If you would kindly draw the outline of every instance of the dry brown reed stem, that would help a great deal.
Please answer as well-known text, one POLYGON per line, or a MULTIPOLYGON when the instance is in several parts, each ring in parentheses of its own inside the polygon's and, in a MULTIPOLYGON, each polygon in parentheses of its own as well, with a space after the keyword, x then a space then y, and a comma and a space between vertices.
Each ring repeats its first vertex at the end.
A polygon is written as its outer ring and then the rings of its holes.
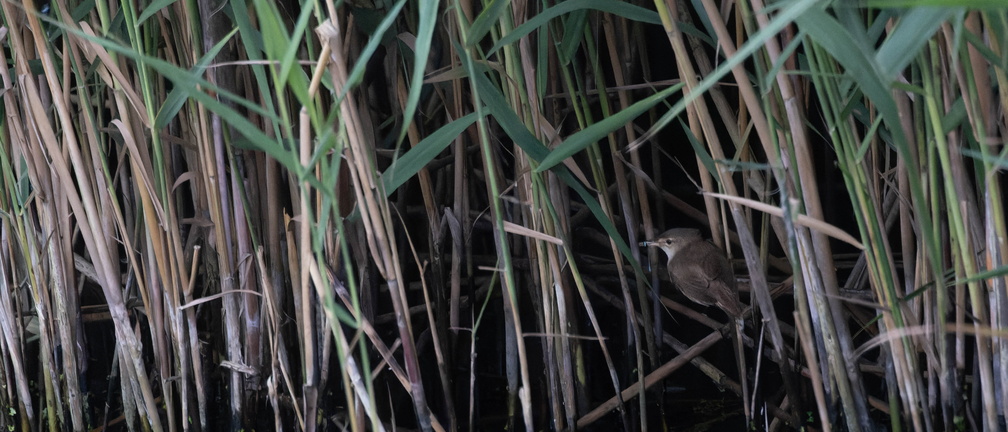
MULTIPOLYGON (((642 221, 645 238, 652 238, 655 233, 655 225, 651 219, 651 207, 642 176, 636 176, 632 189, 624 170, 627 169, 619 155, 625 150, 627 143, 634 142, 637 137, 633 122, 628 122, 623 127, 624 135, 618 141, 615 134, 610 134, 608 138, 621 213, 625 216, 625 223, 628 244, 634 245, 639 243, 637 237, 642 221)), ((624 76, 624 66, 620 61, 619 49, 629 52, 626 26, 633 24, 605 15, 601 21, 610 66, 608 70, 612 73, 614 84, 617 89, 618 106, 619 110, 625 109, 632 104, 625 88, 628 84, 624 76)), ((649 288, 644 279, 637 277, 635 287, 638 302, 641 306, 641 314, 644 343, 640 343, 639 335, 636 344, 638 356, 642 357, 638 362, 638 368, 645 366, 641 352, 646 347, 649 359, 657 359, 660 351, 655 342, 655 334, 660 330, 662 321, 657 318, 659 309, 655 302, 650 301, 649 288)), ((640 154, 635 150, 630 150, 630 159, 633 167, 641 167, 640 154)), ((642 257, 638 248, 631 248, 634 259, 640 262, 642 257)), ((641 416, 646 414, 645 398, 641 397, 641 416)), ((601 99, 605 104, 609 100, 605 92, 600 92, 601 99)), ((622 261, 614 246, 614 253, 618 264, 622 261)), ((651 360, 647 365, 653 367, 655 363, 651 360)))
MULTIPOLYGON (((727 375, 719 370, 704 359, 701 355, 709 346, 696 351, 700 343, 688 347, 664 331, 660 334, 663 342, 671 347, 682 356, 689 352, 693 353, 687 360, 711 378, 715 384, 726 387, 737 395, 744 396, 744 388, 740 383, 730 379, 727 375)), ((726 326, 689 307, 673 301, 662 295, 660 303, 671 310, 679 313, 712 329, 723 338, 730 325, 726 326)), ((605 414, 619 406, 609 406, 617 399, 631 398, 635 395, 626 396, 626 392, 638 388, 632 387, 625 390, 616 397, 604 403, 580 419, 577 424, 581 427, 587 425, 586 418, 593 422, 605 414)), ((763 401, 765 407, 773 413, 775 421, 782 420, 793 426, 798 424, 797 419, 784 410, 787 408, 783 402, 780 407, 768 401, 763 401)), ((606 292, 593 282, 588 284, 594 294, 605 300, 611 305, 625 312, 625 304, 616 296, 606 292)), ((783 358, 773 358, 774 352, 769 352, 770 357, 775 361, 787 363, 804 373, 809 373, 806 369, 798 367, 796 361, 789 357, 783 358)), ((762 346, 757 346, 755 341, 747 338, 739 341, 756 349, 758 354, 762 352, 762 346)), ((753 308, 746 308, 743 315, 750 316, 753 312, 753 308)), ((774 295, 784 294, 783 290, 776 290, 774 295)), ((667 372, 666 376, 677 370, 678 366, 667 372)), ((676 357, 669 362, 676 361, 680 358, 676 357)))
MULTIPOLYGON (((282 379, 285 390, 294 398, 295 393, 293 387, 293 382, 285 356, 280 355, 283 341, 282 334, 279 330, 281 312, 276 298, 277 294, 269 278, 264 275, 268 274, 262 249, 256 253, 256 263, 262 276, 263 293, 266 316, 266 333, 273 335, 269 340, 271 369, 274 373, 267 384, 270 399, 274 407, 274 412, 277 416, 275 426, 278 430, 282 429, 280 413, 278 388, 282 379)), ((299 404, 294 404, 293 409, 298 424, 303 430, 306 423, 299 404)))
MULTIPOLYGON (((620 394, 619 382, 616 369, 613 360, 606 343, 600 322, 586 288, 587 281, 583 278, 576 262, 573 258, 568 263, 571 270, 571 275, 580 300, 585 313, 599 342, 599 348, 604 358, 616 397, 617 406, 621 412, 625 413, 624 403, 623 399, 620 394)), ((570 242, 565 242, 564 252, 567 257, 574 257, 573 250, 569 247, 570 242)), ((584 360, 583 356, 578 356, 579 368, 584 367, 584 360)), ((622 421, 625 425, 629 423, 624 413, 622 421)), ((579 382, 583 386, 585 383, 579 382)))
MULTIPOLYGON (((181 270, 185 266, 181 261, 184 257, 178 239, 178 225, 172 199, 164 200, 161 192, 169 187, 154 174, 152 157, 145 146, 137 142, 136 135, 133 131, 138 121, 113 120, 112 124, 122 136, 129 157, 131 177, 140 199, 140 207, 137 211, 142 213, 148 227, 145 238, 132 239, 124 228, 121 233, 128 251, 142 250, 152 260, 145 265, 135 261, 131 253, 127 257, 138 275, 137 282, 144 304, 144 308, 150 316, 152 345, 155 352, 155 363, 161 376, 161 385, 165 389, 164 394, 169 430, 176 430, 175 397, 170 379, 174 376, 172 358, 178 358, 181 364, 179 375, 180 389, 185 397, 181 400, 182 410, 187 419, 190 415, 189 387, 191 383, 187 344, 188 339, 182 326, 180 292, 185 283, 181 270), (175 353, 169 354, 170 348, 175 348, 175 353)), ((121 96, 117 96, 116 101, 120 111, 128 112, 125 102, 121 96)), ((94 151, 92 156, 96 161, 101 156, 94 151)), ((154 146, 158 145, 160 141, 155 139, 154 146)))
MULTIPOLYGON (((197 133, 198 159, 199 173, 203 174, 201 186, 207 212, 213 225, 215 243, 214 248, 221 292, 234 291, 249 281, 249 276, 244 270, 249 268, 251 254, 248 245, 249 240, 246 229, 242 228, 245 220, 237 183, 243 181, 237 172, 231 172, 229 148, 225 141, 226 127, 218 113, 211 111, 202 111, 206 108, 201 105, 197 108, 200 115, 195 119, 201 128, 197 133)), ((249 358, 259 356, 258 349, 245 356, 243 344, 247 322, 242 317, 249 317, 253 314, 258 315, 258 310, 242 312, 243 306, 248 307, 245 296, 234 294, 223 297, 222 312, 225 323, 225 339, 228 361, 247 367, 249 358)), ((217 7, 209 2, 199 2, 197 11, 203 39, 199 42, 205 52, 210 50, 224 35, 224 30, 229 24, 225 14, 220 13, 217 7)), ((236 426, 247 413, 245 405, 245 376, 239 369, 231 369, 229 376, 229 400, 232 410, 232 423, 236 426)), ((207 72, 207 81, 212 85, 228 91, 233 91, 234 77, 215 68, 207 72)), ((257 344, 260 336, 253 328, 248 328, 250 338, 255 338, 257 344)), ((220 60, 225 62, 233 59, 222 53, 220 60)))
MULTIPOLYGON (((310 269, 314 260, 311 243, 309 218, 313 197, 306 184, 301 187, 301 193, 297 200, 301 216, 301 222, 298 227, 297 255, 299 258, 296 262, 300 264, 297 275, 301 278, 296 279, 299 295, 296 299, 300 306, 299 329, 303 344, 302 361, 304 369, 304 387, 303 394, 304 411, 303 424, 305 429, 311 431, 315 429, 318 398, 317 386, 319 381, 316 348, 317 350, 314 300, 315 296, 311 293, 325 289, 317 285, 313 291, 310 276, 310 269)), ((299 133, 299 159, 302 166, 308 166, 312 147, 309 130, 306 126, 304 109, 302 109, 299 133)), ((358 419, 351 415, 350 422, 356 426, 358 419)))
MULTIPOLYGON (((979 272, 977 251, 982 250, 984 241, 979 238, 983 230, 977 208, 965 199, 954 200, 953 197, 973 197, 972 181, 960 156, 963 146, 957 131, 951 131, 947 134, 935 133, 937 153, 941 168, 945 174, 944 191, 949 198, 946 202, 949 219, 962 221, 962 224, 951 224, 949 234, 951 243, 952 261, 959 279, 965 277, 973 319, 972 323, 975 331, 990 327, 990 312, 986 287, 981 286, 981 281, 970 277, 979 272)), ((998 410, 996 406, 993 360, 990 343, 981 336, 976 342, 977 368, 979 381, 980 399, 984 407, 985 425, 997 425, 998 410)), ((949 85, 936 82, 932 83, 925 79, 925 90, 931 84, 939 87, 932 91, 939 92, 929 99, 929 113, 936 109, 949 110, 952 104, 949 85)), ((935 78, 952 81, 957 71, 948 70, 957 66, 935 64, 935 78)), ((931 41, 931 52, 934 57, 943 56, 941 45, 931 41)), ((956 280, 957 286, 964 283, 956 280)))
MULTIPOLYGON (((967 277, 975 271, 1000 267, 1004 263, 1008 242, 1005 237, 1005 220, 994 211, 981 209, 978 204, 983 202, 983 209, 990 209, 998 206, 997 199, 1002 196, 1002 184, 996 180, 996 175, 985 175, 979 186, 985 190, 975 204, 960 203, 963 212, 968 213, 967 236, 973 247, 967 247, 964 256, 970 256, 969 251, 984 250, 976 256, 975 268, 968 272, 967 277)), ((992 109, 992 92, 983 91, 991 86, 986 64, 976 47, 971 45, 967 48, 968 62, 954 64, 956 81, 960 88, 971 88, 971 80, 979 91, 962 93, 972 125, 977 125, 973 138, 985 146, 990 145, 989 140, 997 134, 992 109), (967 67, 973 72, 968 76, 967 67)), ((1008 354, 1008 341, 1001 337, 991 339, 990 346, 982 338, 977 341, 982 346, 980 356, 989 359, 1001 357, 999 371, 981 371, 981 375, 991 374, 984 395, 994 400, 1001 400, 1001 407, 996 407, 992 401, 984 400, 988 425, 998 413, 1008 412, 1008 391, 1002 386, 991 385, 996 381, 1004 382, 1008 377, 1008 368, 1003 360, 1008 354), (1000 395, 994 399, 994 390, 1000 386, 1000 395)), ((1004 328, 1005 320, 1002 306, 1008 301, 1006 290, 1008 283, 1004 278, 988 279, 988 288, 993 295, 988 295, 990 316, 977 321, 974 328, 1004 328)), ((962 145, 958 143, 950 150, 955 157, 954 172, 960 194, 964 192, 976 197, 972 190, 972 182, 964 172, 966 159, 961 157, 962 145)), ((946 22, 941 28, 948 52, 954 52, 954 31, 946 22)), ((982 34, 978 14, 972 13, 966 17, 967 28, 976 34, 982 34)), ((944 103, 947 108, 953 104, 952 97, 946 90, 944 103)), ((989 162, 983 162, 988 171, 993 168, 989 162)), ((981 291, 981 297, 986 295, 981 291)))
MULTIPOLYGON (((33 419, 35 415, 29 392, 28 379, 25 375, 24 345, 22 339, 16 336, 22 334, 19 323, 15 323, 15 320, 21 320, 20 315, 15 313, 13 300, 10 295, 12 291, 8 283, 8 272, 14 269, 8 269, 7 265, 0 265, 0 329, 3 335, 4 343, 0 345, 0 354, 11 360, 17 397, 17 402, 9 401, 11 407, 17 406, 17 410, 25 412, 24 424, 33 419)), ((0 243, 5 245, 12 244, 8 225, 3 223, 0 227, 0 243)), ((0 263, 12 263, 10 252, 5 247, 0 253, 0 263)), ((6 76, 6 70, 1 72, 6 76)))
MULTIPOLYGON (((996 174, 988 174, 983 177, 982 190, 983 208, 988 210, 983 212, 985 246, 982 258, 984 268, 991 269, 1003 266, 1008 260, 1008 238, 1003 214, 991 210, 997 208, 998 200, 1004 197, 1004 186, 996 174)), ((998 103, 993 94, 984 90, 992 87, 988 71, 988 64, 977 47, 971 45, 967 48, 972 72, 968 77, 975 81, 976 93, 976 102, 968 105, 967 113, 975 124, 984 125, 986 129, 975 131, 981 146, 993 144, 991 137, 997 137, 999 126, 995 108, 998 103)), ((989 280, 990 288, 994 295, 991 306, 993 312, 990 323, 992 328, 1001 329, 1008 327, 1008 299, 1008 280, 1001 278, 993 278, 989 280)), ((1008 381, 1008 362, 1003 361, 1008 357, 1008 337, 993 337, 992 342, 992 350, 1002 359, 998 374, 998 380, 1003 383, 1008 381)), ((984 34, 980 13, 972 12, 966 15, 965 26, 972 34, 984 34)), ((1003 84, 1008 81, 1003 68, 995 68, 995 76, 999 84, 999 90, 1003 97, 1005 90, 1003 84)), ((1008 387, 1002 385, 999 398, 1002 402, 1000 413, 1008 412, 1008 387)), ((995 38, 990 38, 991 48, 997 50, 1002 42, 995 38)), ((943 26, 947 42, 951 43, 948 26, 943 26)))
MULTIPOLYGON (((798 175, 793 177, 800 188, 801 203, 806 216, 816 220, 824 220, 819 195, 817 177, 814 169, 803 107, 799 102, 805 99, 800 87, 794 87, 791 78, 785 74, 777 74, 776 78, 779 91, 790 132, 789 146, 781 146, 785 152, 780 159, 785 169, 798 175), (789 166, 792 161, 796 162, 793 168, 789 166), (792 154, 786 154, 788 149, 792 154)), ((826 269, 803 274, 807 277, 821 278, 813 283, 822 285, 828 295, 838 296, 838 285, 835 272, 828 270, 834 268, 831 247, 825 235, 813 229, 810 233, 812 242, 811 246, 819 269, 826 269)), ((852 350, 848 329, 843 324, 846 320, 836 319, 839 327, 836 331, 841 343, 842 354, 848 353, 852 350)), ((770 61, 774 63, 780 61, 781 50, 775 38, 769 38, 764 46, 770 61)), ((768 27, 768 17, 762 13, 755 13, 755 18, 761 27, 768 27)), ((754 10, 762 10, 765 6, 761 0, 753 0, 754 10)), ((834 315, 843 315, 835 301, 830 306, 834 315)), ((848 378, 857 386, 861 381, 860 376, 853 375, 848 378)), ((863 397, 863 389, 859 389, 854 398, 863 397)), ((789 40, 783 39, 780 44, 788 44, 789 40)), ((796 196, 789 191, 789 196, 796 196)))
POLYGON ((713 332, 681 353, 676 357, 647 374, 643 382, 623 390, 620 394, 598 405, 591 411, 579 418, 577 422, 577 428, 586 427, 619 406, 620 400, 628 400, 635 397, 643 391, 657 384, 684 365, 723 338, 721 332, 713 332))
MULTIPOLYGON (((755 302, 764 316, 776 316, 774 307, 770 298, 763 268, 746 220, 738 204, 728 203, 740 239, 752 282, 754 298, 755 302)), ((766 120, 743 67, 738 65, 732 71, 740 91, 752 112, 752 118, 758 134, 772 166, 777 166, 777 157, 772 145, 766 120)), ((697 86, 697 76, 683 41, 683 36, 674 19, 664 23, 667 36, 675 53, 681 76, 685 83, 685 95, 689 95, 691 90, 697 86)), ((709 143, 708 147, 714 160, 725 159, 717 132, 703 98, 695 98, 689 107, 696 110, 696 115, 689 117, 700 122, 704 134, 696 134, 699 140, 701 136, 709 143)), ((704 5, 726 56, 730 58, 735 53, 730 37, 713 4, 704 0, 704 5)), ((769 320, 768 327, 772 349, 776 350, 779 358, 785 358, 783 339, 775 320, 769 320)), ((720 184, 729 195, 739 195, 727 167, 719 164, 717 176, 720 184)), ((797 383, 786 362, 781 362, 780 369, 789 394, 797 394, 797 383)), ((668 0, 664 4, 674 17, 681 16, 676 0, 668 0)), ((793 407, 793 416, 797 418, 801 409, 796 403, 793 407)), ((778 182, 786 185, 785 179, 778 174, 778 182)))
MULTIPOLYGON (((632 189, 628 183, 624 165, 615 156, 612 161, 621 211, 626 218, 624 222, 627 230, 627 242, 632 245, 640 243, 637 238, 640 215, 650 215, 650 207, 648 197, 642 179, 638 177, 632 189)), ((609 71, 613 74, 614 83, 619 89, 627 85, 617 51, 621 41, 626 42, 625 33, 617 35, 614 21, 626 25, 626 21, 618 20, 608 14, 601 21, 610 63, 609 71)), ((615 133, 609 135, 610 154, 619 156, 628 142, 633 142, 636 138, 633 122, 629 122, 622 127, 626 137, 617 141, 615 133)), ((644 321, 644 343, 641 348, 646 347, 650 356, 656 356, 658 352, 654 343, 652 320, 652 311, 647 308, 642 308, 642 317, 644 321)), ((642 306, 648 304, 647 286, 641 278, 635 278, 638 300, 642 306)), ((632 105, 626 90, 617 90, 619 111, 632 105)), ((631 161, 640 166, 639 154, 635 151, 630 153, 631 161)), ((638 248, 632 248, 634 258, 639 262, 641 256, 638 248)), ((603 101, 607 100, 606 92, 599 93, 603 101)), ((625 30, 625 26, 621 25, 619 30, 625 30)), ((619 253, 615 253, 619 262, 619 253)))
MULTIPOLYGON (((295 256, 300 258, 294 261, 299 263, 296 282, 299 295, 295 300, 299 306, 299 330, 302 342, 302 363, 304 368, 303 401, 304 415, 298 418, 299 422, 304 429, 310 431, 315 429, 317 402, 318 395, 316 386, 319 381, 316 362, 316 336, 314 320, 314 305, 310 279, 310 268, 314 256, 311 247, 309 216, 313 197, 306 185, 299 185, 301 193, 294 199, 299 206, 301 222, 297 227, 298 241, 290 245, 293 250, 295 243, 298 249, 295 256)), ((302 166, 309 167, 309 160, 312 149, 310 135, 304 124, 304 112, 302 108, 299 135, 299 160, 302 166)), ((350 420, 352 425, 357 425, 358 419, 352 414, 350 420)), ((352 399, 348 397, 348 405, 352 399)))
MULTIPOLYGON (((442 353, 448 347, 442 337, 446 335, 447 323, 434 319, 434 315, 443 315, 451 310, 441 293, 436 293, 433 297, 429 295, 426 277, 423 276, 428 267, 421 264, 415 250, 412 250, 413 244, 409 242, 416 263, 419 267, 425 300, 424 304, 428 317, 442 390, 444 407, 448 415, 448 430, 457 430, 457 417, 453 399, 451 395, 452 390, 448 359, 442 353)), ((433 258, 434 265, 430 266, 433 286, 438 287, 444 286, 444 277, 441 256, 443 256, 442 241, 447 227, 439 210, 429 170, 422 167, 416 176, 421 188, 425 212, 427 216, 429 256, 433 258)), ((396 89, 396 98, 403 112, 407 104, 409 88, 402 70, 395 73, 396 89)), ((411 148, 416 148, 421 139, 417 124, 409 119, 403 119, 408 123, 407 136, 411 148)), ((405 224, 400 217, 400 221, 405 228, 405 224)))
MULTIPOLYGON (((415 262, 418 266, 421 275, 420 280, 424 300, 424 304, 430 331, 441 384, 445 407, 448 412, 449 419, 448 430, 457 430, 457 418, 451 393, 452 387, 446 357, 443 352, 441 337, 438 330, 443 327, 439 325, 435 317, 430 294, 426 278, 422 276, 425 272, 428 263, 425 260, 422 264, 408 233, 406 233, 407 242, 415 262)), ((404 225, 401 215, 397 214, 399 221, 404 225)))
MULTIPOLYGON (((16 297, 11 296, 12 291, 8 281, 24 279, 27 275, 19 277, 18 264, 22 267, 31 267, 24 263, 16 263, 14 259, 16 254, 5 246, 0 252, 0 273, 3 278, 0 288, 0 311, 0 325, 3 329, 4 343, 2 349, 6 358, 10 358, 13 364, 13 375, 18 398, 16 405, 18 409, 26 414, 21 422, 25 426, 35 419, 36 414, 29 391, 29 382, 24 369, 25 361, 23 357, 25 347, 22 329, 22 316, 15 303, 16 297)), ((9 125, 7 138, 14 142, 26 142, 25 131, 22 127, 23 122, 17 121, 18 105, 13 92, 7 91, 2 95, 9 125)), ((29 233, 25 232, 24 224, 18 219, 13 228, 7 223, 0 224, 0 245, 14 245, 16 239, 22 239, 29 233)), ((14 87, 7 68, 1 68, 0 75, 3 80, 4 88, 8 89, 14 87)), ((10 63, 6 50, 0 50, 0 59, 6 64, 10 63)), ((0 40, 6 39, 7 33, 6 29, 0 29, 0 40)), ((36 175, 34 171, 29 166, 29 175, 36 175)), ((10 371, 4 374, 10 377, 10 371)), ((14 146, 14 151, 21 150, 14 146)), ((12 402, 11 407, 16 406, 12 402)))
MULTIPOLYGON (((356 404, 359 409, 371 419, 371 426, 374 430, 385 431, 384 426, 373 403, 373 395, 369 394, 367 385, 364 381, 366 376, 362 374, 362 370, 357 361, 352 355, 348 355, 343 358, 345 367, 340 369, 340 373, 344 381, 344 391, 346 399, 353 401, 353 396, 357 398, 356 404)), ((351 345, 344 332, 335 330, 335 316, 328 316, 333 333, 339 352, 346 353, 352 352, 351 345)), ((321 272, 316 262, 310 258, 309 273, 313 283, 317 286, 325 286, 321 272)), ((347 410, 351 420, 351 430, 366 430, 356 410, 347 410)), ((436 422, 434 431, 443 431, 436 422)), ((327 279, 335 285, 339 282, 335 279, 327 279)), ((404 381, 404 388, 408 382, 404 381)), ((327 308, 326 313, 330 313, 327 308)))
MULTIPOLYGON (((519 310, 518 295, 520 291, 512 266, 513 248, 504 227, 504 207, 501 201, 507 198, 505 188, 506 172, 494 149, 487 120, 481 117, 477 121, 477 140, 480 150, 490 216, 492 220, 493 241, 498 263, 494 271, 499 273, 503 294, 504 349, 505 375, 508 382, 508 426, 512 425, 517 416, 516 409, 521 408, 521 418, 526 429, 533 429, 532 402, 532 392, 527 353, 519 310)), ((478 74, 474 61, 475 51, 466 39, 470 20, 462 15, 471 10, 464 6, 454 11, 464 51, 452 53, 464 64, 464 68, 472 74, 478 74)), ((516 113, 522 113, 520 107, 522 91, 519 83, 506 80, 501 97, 509 103, 516 113)), ((513 46, 506 46, 501 50, 502 62, 506 70, 516 74, 520 59, 513 46)), ((478 112, 483 109, 476 80, 486 77, 470 76, 469 95, 478 112)), ((515 152, 520 157, 523 152, 515 152)))
MULTIPOLYGON (((800 343, 798 345, 802 348, 802 353, 809 363, 808 369, 817 408, 820 418, 829 418, 829 413, 826 407, 826 400, 823 389, 823 377, 818 366, 818 358, 814 355, 813 348, 813 340, 811 332, 807 325, 797 325, 800 343)), ((798 315, 803 313, 808 314, 808 309, 794 312, 796 323, 803 322, 810 322, 807 317, 801 319, 798 315)), ((827 422, 823 422, 822 426, 824 432, 831 432, 831 425, 827 422)))
MULTIPOLYGON (((393 228, 386 198, 382 187, 374 172, 373 137, 365 132, 353 91, 347 92, 339 108, 345 119, 346 137, 346 157, 354 187, 356 199, 366 233, 370 253, 379 271, 388 283, 392 304, 396 312, 398 329, 403 345, 404 362, 410 383, 409 389, 418 421, 423 430, 442 429, 428 408, 413 337, 412 326, 408 313, 409 307, 404 291, 404 281, 398 258, 396 243, 392 240, 393 228)), ((347 77, 345 53, 340 49, 333 49, 330 70, 334 88, 341 90, 346 89, 347 77)), ((340 24, 337 19, 319 27, 320 36, 332 47, 343 47, 343 37, 340 24)))
MULTIPOLYGON (((185 310, 185 323, 188 327, 188 344, 189 352, 182 355, 189 357, 192 367, 196 396, 198 416, 201 426, 207 426, 206 387, 206 380, 203 370, 200 351, 200 345, 197 332, 192 330, 197 329, 195 310, 185 310)), ((193 301, 193 292, 196 281, 200 259, 201 246, 194 246, 191 258, 191 267, 187 284, 183 288, 183 296, 181 300, 187 304, 193 301)))
MULTIPOLYGON (((20 76, 27 77, 33 76, 28 66, 25 54, 30 52, 39 54, 44 76, 42 82, 47 86, 44 92, 33 79, 23 79, 19 82, 27 116, 23 122, 32 125, 39 134, 38 141, 19 141, 20 153, 44 165, 47 153, 53 170, 53 184, 68 185, 58 192, 54 188, 42 197, 61 200, 60 206, 67 205, 81 222, 80 233, 93 260, 112 316, 117 338, 123 345, 121 364, 128 380, 139 387, 139 393, 128 392, 130 383, 123 383, 124 394, 131 394, 153 431, 161 431, 161 425, 154 396, 144 366, 139 342, 130 325, 121 291, 122 286, 116 266, 115 249, 107 236, 99 208, 109 203, 103 179, 95 179, 99 184, 93 183, 86 172, 91 164, 85 164, 79 141, 73 133, 73 121, 58 71, 47 47, 45 33, 36 19, 27 19, 31 31, 33 47, 29 48, 18 31, 11 33, 12 50, 16 53, 15 68, 20 76), (41 97, 44 93, 52 96, 51 102, 55 112, 55 120, 64 125, 62 137, 57 137, 54 131, 59 130, 50 122, 41 97)), ((6 17, 23 16, 9 2, 3 2, 2 7, 6 17)), ((73 424, 83 427, 78 414, 73 414, 73 424)), ((27 10, 36 10, 33 0, 25 2, 27 10)), ((50 426, 54 421, 50 413, 50 426)), ((63 268, 73 268, 71 263, 63 268)), ((70 373, 77 374, 76 367, 70 373)))

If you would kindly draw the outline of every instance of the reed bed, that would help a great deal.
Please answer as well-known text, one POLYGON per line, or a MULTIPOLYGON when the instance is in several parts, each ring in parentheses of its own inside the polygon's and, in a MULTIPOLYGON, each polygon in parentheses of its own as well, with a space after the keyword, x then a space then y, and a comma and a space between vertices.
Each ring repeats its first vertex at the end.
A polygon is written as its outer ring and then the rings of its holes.
POLYGON ((728 427, 762 430, 1004 430, 1008 408, 1008 310, 1004 138, 1008 120, 1008 10, 1000 1, 601 1, 289 1, 246 0, 119 2, 1 0, 2 116, 0 127, 0 408, 4 430, 575 430, 663 430, 683 427, 683 401, 669 385, 686 385, 687 395, 725 392, 728 427), (747 372, 743 378, 716 351, 731 336, 722 313, 684 301, 667 282, 664 257, 636 245, 673 226, 698 227, 733 258, 746 305, 747 372), (741 378, 756 391, 742 402, 741 378))

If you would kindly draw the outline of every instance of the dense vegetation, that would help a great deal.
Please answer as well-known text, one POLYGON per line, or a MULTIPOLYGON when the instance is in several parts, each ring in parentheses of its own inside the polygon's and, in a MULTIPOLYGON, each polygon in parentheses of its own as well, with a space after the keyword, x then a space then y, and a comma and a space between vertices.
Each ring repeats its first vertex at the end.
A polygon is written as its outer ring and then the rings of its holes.
POLYGON ((720 420, 725 428, 840 430, 1004 430, 1008 399, 1008 310, 1004 138, 1008 120, 1008 8, 999 0, 750 1, 351 1, 194 0, 134 2, 1 0, 0 43, 6 68, 0 69, 0 384, 0 426, 8 430, 254 430, 478 430, 659 429, 720 420), (746 379, 739 380, 723 312, 688 302, 668 285, 663 254, 636 245, 673 226, 697 227, 733 257, 746 309, 746 379), (687 421, 686 406, 709 411, 687 421))

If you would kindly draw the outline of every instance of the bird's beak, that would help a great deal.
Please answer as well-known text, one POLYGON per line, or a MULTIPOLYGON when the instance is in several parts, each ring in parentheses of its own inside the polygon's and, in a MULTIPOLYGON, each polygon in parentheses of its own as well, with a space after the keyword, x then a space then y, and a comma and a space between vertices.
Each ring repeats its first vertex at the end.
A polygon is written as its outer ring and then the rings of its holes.
POLYGON ((650 241, 643 241, 639 243, 639 246, 645 247, 649 246, 654 242, 650 241))

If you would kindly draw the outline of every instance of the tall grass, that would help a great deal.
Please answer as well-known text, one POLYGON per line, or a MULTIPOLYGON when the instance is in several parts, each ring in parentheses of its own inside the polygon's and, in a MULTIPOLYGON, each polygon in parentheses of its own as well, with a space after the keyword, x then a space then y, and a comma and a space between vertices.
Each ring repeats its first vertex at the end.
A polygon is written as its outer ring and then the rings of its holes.
POLYGON ((755 388, 750 400, 733 399, 727 418, 753 429, 892 430, 1002 430, 1008 408, 1008 309, 1004 188, 1008 9, 995 2, 658 1, 653 3, 586 0, 547 2, 387 1, 50 2, 2 0, 2 145, 0 145, 0 328, 1 426, 11 430, 88 430, 109 427, 150 430, 270 429, 439 430, 619 428, 643 430, 681 427, 676 394, 658 383, 683 381, 689 394, 755 388), (708 350, 728 335, 720 313, 680 301, 664 275, 665 259, 633 246, 672 226, 700 226, 734 258, 749 310, 744 341, 752 358, 744 377, 708 350), (682 368, 695 368, 711 378, 693 384, 682 368))

